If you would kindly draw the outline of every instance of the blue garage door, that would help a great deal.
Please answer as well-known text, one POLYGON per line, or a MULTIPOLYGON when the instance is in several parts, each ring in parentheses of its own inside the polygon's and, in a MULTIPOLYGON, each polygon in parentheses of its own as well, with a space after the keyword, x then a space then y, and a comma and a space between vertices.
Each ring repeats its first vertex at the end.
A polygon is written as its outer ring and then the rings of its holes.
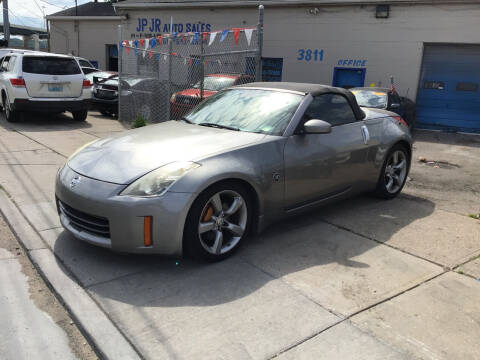
POLYGON ((341 68, 335 67, 334 69, 333 82, 333 86, 346 88, 347 89, 355 87, 364 87, 365 74, 366 68, 341 68))
POLYGON ((451 131, 480 132, 480 46, 474 45, 426 45, 424 51, 423 64, 417 98, 417 127, 451 131))

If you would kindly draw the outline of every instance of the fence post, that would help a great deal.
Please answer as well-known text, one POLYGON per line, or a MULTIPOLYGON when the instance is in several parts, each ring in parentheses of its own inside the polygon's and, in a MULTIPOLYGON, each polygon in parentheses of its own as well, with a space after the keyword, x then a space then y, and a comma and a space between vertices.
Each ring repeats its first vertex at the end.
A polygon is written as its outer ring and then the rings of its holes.
POLYGON ((122 25, 120 24, 119 23, 117 31, 118 41, 118 55, 117 59, 118 65, 117 63, 118 79, 118 106, 117 113, 119 121, 122 121, 121 114, 121 103, 122 85, 121 78, 123 67, 123 61, 122 54, 123 56, 122 35, 122 25))
POLYGON ((263 36, 264 14, 264 7, 263 5, 259 5, 258 10, 259 19, 257 27, 257 46, 258 50, 257 54, 256 71, 256 77, 255 81, 262 81, 262 63, 263 41, 263 36))
POLYGON ((200 97, 201 101, 203 100, 204 96, 204 85, 205 67, 204 69, 205 64, 204 57, 204 50, 203 33, 200 33, 200 60, 201 64, 200 71, 200 97))
POLYGON ((167 100, 167 121, 172 119, 171 118, 170 99, 172 95, 171 85, 172 81, 172 54, 173 48, 172 35, 172 31, 168 39, 168 71, 167 92, 168 93, 167 100))

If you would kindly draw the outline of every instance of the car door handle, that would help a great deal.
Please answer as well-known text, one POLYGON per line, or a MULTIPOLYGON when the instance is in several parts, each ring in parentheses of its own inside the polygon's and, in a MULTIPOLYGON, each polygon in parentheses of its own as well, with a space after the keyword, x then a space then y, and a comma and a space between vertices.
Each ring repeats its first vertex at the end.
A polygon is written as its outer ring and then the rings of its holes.
POLYGON ((368 128, 365 125, 361 127, 362 134, 363 140, 365 145, 367 145, 370 139, 368 128))

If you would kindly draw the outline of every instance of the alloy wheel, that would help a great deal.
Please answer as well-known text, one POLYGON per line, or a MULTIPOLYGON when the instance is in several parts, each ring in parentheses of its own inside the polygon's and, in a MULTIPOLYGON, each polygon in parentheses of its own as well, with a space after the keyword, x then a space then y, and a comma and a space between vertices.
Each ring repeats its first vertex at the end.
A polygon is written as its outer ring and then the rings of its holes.
POLYGON ((209 253, 215 255, 225 254, 231 250, 239 243, 246 231, 248 216, 248 212, 245 199, 238 193, 232 190, 223 190, 213 195, 206 204, 203 209, 198 224, 198 237, 203 248, 209 253))
POLYGON ((393 194, 399 191, 403 185, 407 174, 407 158, 404 152, 400 150, 396 150, 389 157, 386 165, 384 174, 385 178, 385 185, 386 189, 389 193, 393 194))

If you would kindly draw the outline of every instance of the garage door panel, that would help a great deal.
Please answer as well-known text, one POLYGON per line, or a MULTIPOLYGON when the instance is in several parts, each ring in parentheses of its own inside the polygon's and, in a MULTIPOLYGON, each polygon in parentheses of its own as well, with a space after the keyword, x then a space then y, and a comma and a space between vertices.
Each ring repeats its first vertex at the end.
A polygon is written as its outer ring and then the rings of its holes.
POLYGON ((435 128, 443 129, 447 127, 454 130, 480 132, 480 45, 425 45, 423 63, 417 98, 417 119, 418 127, 435 128))

